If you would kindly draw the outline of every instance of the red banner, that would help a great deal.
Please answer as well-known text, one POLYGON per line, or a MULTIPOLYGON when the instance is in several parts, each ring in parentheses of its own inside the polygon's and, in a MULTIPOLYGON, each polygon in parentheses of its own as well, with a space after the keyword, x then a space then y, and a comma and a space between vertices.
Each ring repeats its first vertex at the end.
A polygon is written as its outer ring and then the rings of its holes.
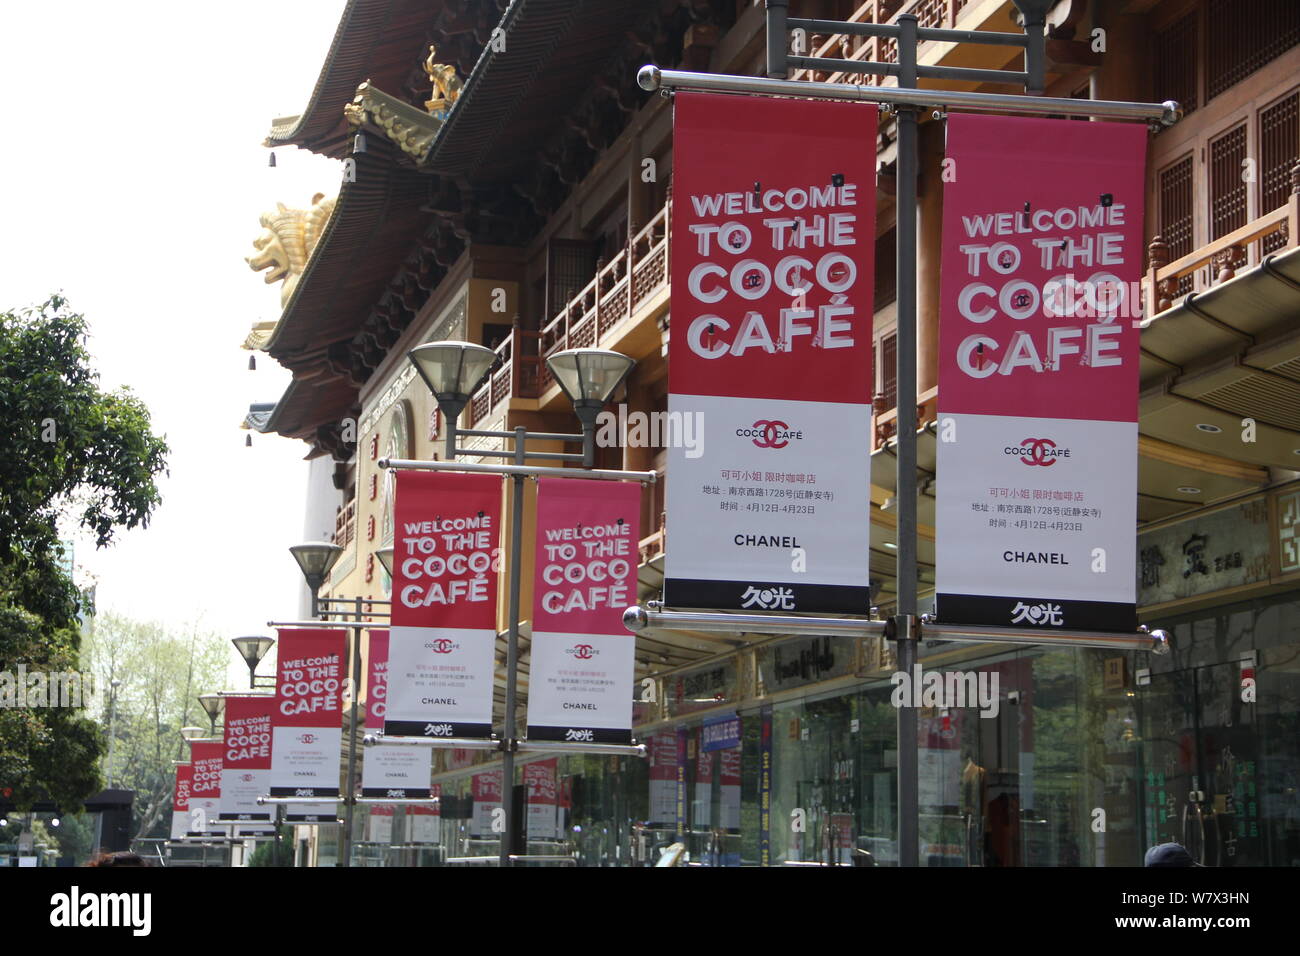
POLYGON ((339 796, 339 774, 342 738, 343 688, 347 671, 345 634, 341 629, 280 629, 279 634, 276 693, 274 697, 270 789, 271 796, 334 797, 339 796))
POLYGON ((172 840, 184 839, 190 832, 189 822, 190 818, 189 807, 193 768, 191 764, 181 764, 176 767, 173 801, 172 822, 170 834, 172 840))
POLYGON ((1135 626, 1136 437, 1145 164, 1147 129, 1141 125, 952 114, 948 120, 940 326, 937 545, 937 613, 942 622, 1131 631, 1135 626))
POLYGON ((471 836, 488 836, 500 833, 499 824, 500 815, 494 812, 502 807, 502 770, 497 770, 473 775, 471 779, 471 794, 473 802, 473 815, 471 821, 471 836))
POLYGON ((217 741, 191 742, 191 780, 189 800, 190 821, 189 833, 202 835, 222 831, 216 824, 219 812, 224 744, 217 741))
POLYGON ((269 792, 269 776, 271 767, 273 698, 266 695, 226 696, 224 715, 224 753, 222 775, 220 820, 272 820, 271 809, 257 805, 257 798, 269 792))
MULTIPOLYGON (((362 773, 362 796, 386 798, 427 798, 430 794, 429 785, 432 763, 433 749, 389 744, 377 744, 364 749, 362 773)), ((365 729, 370 733, 382 733, 387 707, 388 673, 390 638, 387 628, 369 631, 365 729)))
POLYGON ((396 490, 392 622, 389 661, 390 679, 384 733, 396 736, 484 737, 491 734, 500 532, 501 479, 491 476, 399 471, 396 490))
POLYGON ((623 610, 636 602, 641 490, 637 484, 560 478, 538 481, 536 553, 528 715, 529 739, 613 743, 630 742, 635 661, 635 639, 622 624, 623 610))
POLYGON ((558 789, 557 784, 558 758, 551 758, 524 765, 522 773, 527 802, 527 832, 529 839, 555 839, 558 835, 558 789))
POLYGON ((793 611, 864 612, 868 606, 870 408, 872 395, 872 336, 877 112, 875 106, 679 92, 675 99, 671 271, 674 332, 670 342, 667 513, 673 546, 668 553, 664 597, 669 606, 793 611))

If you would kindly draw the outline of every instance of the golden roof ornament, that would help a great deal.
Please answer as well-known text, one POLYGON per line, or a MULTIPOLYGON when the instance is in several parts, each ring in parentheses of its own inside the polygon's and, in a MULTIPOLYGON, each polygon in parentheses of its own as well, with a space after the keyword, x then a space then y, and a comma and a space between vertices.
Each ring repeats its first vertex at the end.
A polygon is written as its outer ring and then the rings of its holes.
POLYGON ((258 272, 269 269, 264 280, 268 284, 284 279, 281 295, 281 307, 288 303, 311 255, 322 234, 336 203, 336 198, 326 198, 322 192, 313 196, 309 209, 292 209, 279 202, 275 211, 261 214, 260 221, 264 231, 253 243, 257 253, 245 259, 251 269, 258 272))
POLYGON ((453 66, 436 62, 436 45, 430 44, 429 55, 423 66, 432 85, 431 97, 425 104, 427 111, 443 120, 461 94, 463 85, 453 66))

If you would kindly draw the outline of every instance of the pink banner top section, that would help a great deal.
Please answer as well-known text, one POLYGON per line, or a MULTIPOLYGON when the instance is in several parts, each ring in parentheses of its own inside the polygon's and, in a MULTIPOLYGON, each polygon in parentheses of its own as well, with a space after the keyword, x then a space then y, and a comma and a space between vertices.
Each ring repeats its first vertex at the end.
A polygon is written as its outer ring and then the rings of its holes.
POLYGON ((1145 159, 1148 134, 1145 125, 953 114, 947 120, 940 325, 939 396, 940 412, 1122 422, 1136 422, 1141 296, 1138 284, 1145 259, 1143 232, 1145 159))

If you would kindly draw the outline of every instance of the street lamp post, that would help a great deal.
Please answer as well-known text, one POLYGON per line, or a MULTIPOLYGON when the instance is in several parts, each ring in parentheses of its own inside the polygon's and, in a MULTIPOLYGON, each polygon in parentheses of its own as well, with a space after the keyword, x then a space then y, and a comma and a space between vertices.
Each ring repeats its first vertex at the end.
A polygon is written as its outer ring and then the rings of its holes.
POLYGON ((334 544, 319 542, 294 546, 289 549, 302 570, 312 594, 312 615, 317 618, 348 616, 352 619, 346 623, 330 622, 333 626, 346 627, 350 633, 349 671, 351 682, 346 780, 342 792, 345 814, 339 845, 339 867, 349 867, 356 800, 354 784, 356 774, 358 703, 361 687, 361 638, 368 624, 366 617, 386 616, 366 606, 387 605, 389 601, 361 598, 319 598, 318 591, 343 550, 334 544))
MULTIPOLYGON (((249 668, 250 682, 250 689, 255 689, 259 686, 257 682, 256 669, 258 665, 274 643, 272 638, 260 636, 243 636, 232 639, 232 642, 249 668)), ((269 684, 260 685, 264 687, 274 686, 275 680, 272 676, 269 684)))
POLYGON ((318 592, 323 585, 325 579, 342 554, 343 549, 337 545, 327 542, 309 542, 294 546, 289 549, 299 566, 310 589, 312 598, 311 617, 315 618, 320 616, 318 592))
MULTIPOLYGON (((594 467, 596 422, 600 411, 635 364, 634 359, 616 352, 592 348, 564 350, 546 359, 558 385, 572 403, 582 429, 580 434, 530 432, 522 425, 510 431, 459 429, 456 421, 478 387, 490 373, 497 356, 493 350, 467 342, 442 341, 416 346, 407 355, 436 399, 446 424, 446 459, 452 463, 461 454, 510 459, 512 513, 509 562, 507 651, 502 751, 504 829, 499 854, 499 865, 509 867, 520 824, 512 800, 515 756, 518 746, 516 722, 524 483, 529 474, 528 462, 540 460, 578 464, 587 470, 594 467), (459 445, 461 435, 514 441, 512 450, 466 449, 459 445), (530 439, 581 444, 582 453, 528 452, 526 442, 530 439)), ((391 547, 385 565, 391 569, 391 547)))
POLYGON ((223 714, 225 705, 224 698, 221 694, 210 693, 198 696, 198 700, 210 719, 210 730, 211 736, 216 737, 216 721, 223 714))
POLYGON ((117 692, 122 684, 121 679, 113 678, 110 682, 111 693, 110 700, 110 734, 108 756, 108 770, 107 777, 108 789, 113 789, 115 743, 116 735, 116 704, 117 692))

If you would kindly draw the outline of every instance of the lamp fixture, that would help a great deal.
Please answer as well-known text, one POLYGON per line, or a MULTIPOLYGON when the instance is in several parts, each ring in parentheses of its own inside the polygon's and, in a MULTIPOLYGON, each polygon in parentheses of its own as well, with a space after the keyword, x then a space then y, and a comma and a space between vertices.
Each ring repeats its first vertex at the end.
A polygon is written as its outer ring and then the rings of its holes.
POLYGON ((547 363, 558 385, 574 405, 575 412, 585 427, 594 427, 597 416, 616 389, 635 365, 635 361, 628 356, 613 351, 590 348, 563 350, 547 358, 547 363))
POLYGON ((243 636, 232 639, 233 644, 249 668, 250 680, 250 688, 255 687, 255 673, 258 665, 274 643, 273 639, 265 636, 255 635, 253 636, 243 636))

